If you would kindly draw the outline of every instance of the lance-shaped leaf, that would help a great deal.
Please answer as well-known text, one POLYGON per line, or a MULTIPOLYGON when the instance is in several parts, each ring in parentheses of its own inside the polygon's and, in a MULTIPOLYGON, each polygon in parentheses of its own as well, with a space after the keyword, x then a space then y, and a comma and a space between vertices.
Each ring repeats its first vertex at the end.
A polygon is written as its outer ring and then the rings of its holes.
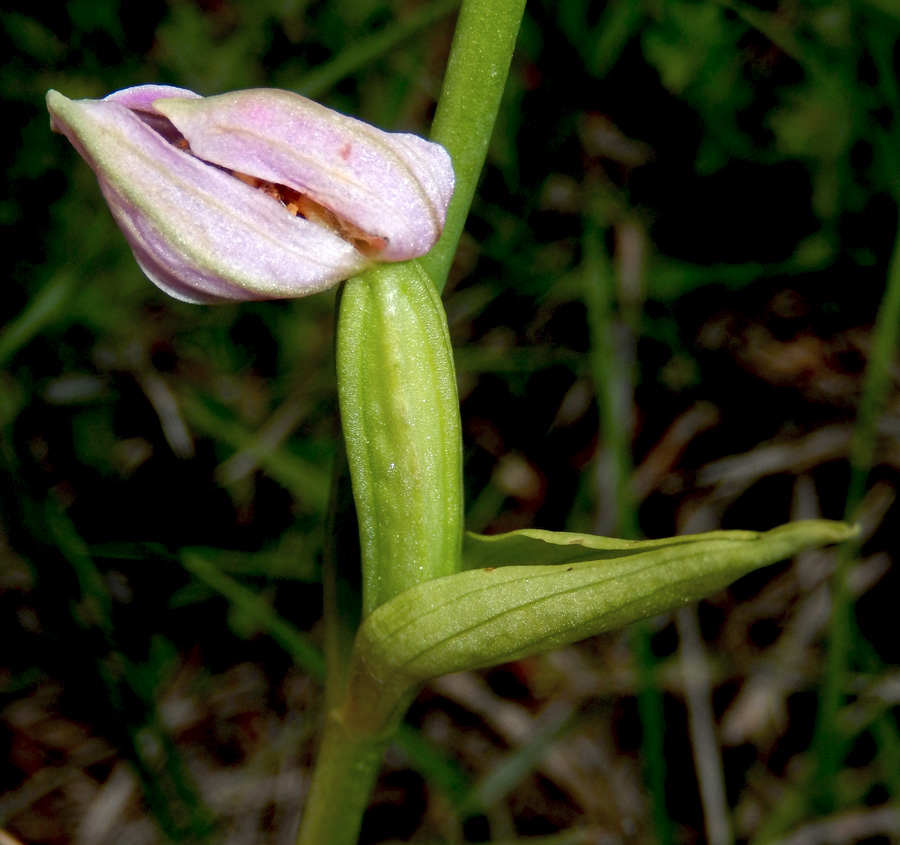
POLYGON ((410 135, 384 132, 288 92, 261 89, 205 98, 183 89, 152 85, 126 89, 101 100, 69 100, 53 90, 46 95, 52 128, 65 134, 95 172, 108 205, 146 275, 168 294, 193 303, 303 296, 332 286, 376 261, 399 261, 423 255, 439 238, 455 179, 448 154, 438 145, 410 135))
POLYGON ((480 562, 491 560, 493 565, 440 578, 410 588, 376 609, 361 626, 354 653, 346 718, 374 727, 394 719, 421 682, 436 676, 498 664, 561 646, 698 600, 721 589, 752 570, 790 557, 805 548, 843 541, 853 536, 857 529, 840 522, 813 520, 788 524, 766 532, 728 531, 633 543, 579 535, 531 531, 468 540, 467 551, 480 562), (529 559, 542 563, 528 566, 529 559))

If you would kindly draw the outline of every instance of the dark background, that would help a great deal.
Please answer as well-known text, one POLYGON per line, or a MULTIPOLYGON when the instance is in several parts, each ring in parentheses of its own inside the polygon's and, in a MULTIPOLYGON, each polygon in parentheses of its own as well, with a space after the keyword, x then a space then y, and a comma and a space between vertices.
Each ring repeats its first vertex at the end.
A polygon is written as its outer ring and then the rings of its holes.
MULTIPOLYGON (((198 308, 169 300, 142 277, 102 201, 91 171, 50 127, 42 98, 49 87, 75 99, 155 80, 211 94, 255 85, 294 89, 388 129, 427 133, 454 29, 451 4, 368 0, 218 2, 79 0, 62 5, 7 2, 0 17, 4 169, 0 213, 6 240, 0 342, 0 761, 0 826, 26 843, 291 842, 322 712, 314 665, 271 630, 274 613, 318 644, 323 527, 339 433, 331 349, 333 294, 286 302, 198 308), (185 549, 229 575, 237 592, 185 568, 185 549), (370 38, 386 32, 398 37, 370 56, 370 38)), ((493 532, 528 527, 656 536, 721 527, 765 529, 794 518, 844 515, 853 427, 897 228, 900 10, 891 2, 530 1, 488 162, 445 297, 457 360, 464 429, 469 529, 493 532), (600 420, 596 389, 605 360, 619 404, 623 445, 600 420), (616 466, 632 465, 630 506, 616 491, 616 466), (597 284, 616 281, 616 305, 596 309, 597 284)), ((896 548, 900 415, 894 360, 861 517, 864 543, 848 582, 854 607, 847 654, 831 675, 847 698, 834 721, 837 778, 821 770, 827 734, 813 735, 828 663, 829 586, 838 557, 832 550, 766 569, 686 613, 493 671, 442 679, 427 688, 410 713, 407 741, 390 751, 365 824, 364 841, 471 842, 557 835, 546 842, 703 842, 711 818, 726 811, 739 841, 772 841, 798 831, 823 842, 888 841, 900 828, 895 809, 900 783, 896 548), (696 762, 706 753, 688 727, 691 714, 712 730, 722 746, 724 803, 702 804, 696 762), (649 686, 665 736, 655 745, 637 694, 649 686), (651 812, 653 777, 665 777, 665 812, 651 812)))

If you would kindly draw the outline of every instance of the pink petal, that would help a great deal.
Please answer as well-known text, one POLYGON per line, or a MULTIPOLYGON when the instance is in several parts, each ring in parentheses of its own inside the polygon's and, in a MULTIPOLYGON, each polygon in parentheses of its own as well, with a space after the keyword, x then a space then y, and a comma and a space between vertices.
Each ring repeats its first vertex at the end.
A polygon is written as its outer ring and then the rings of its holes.
POLYGON ((52 90, 46 99, 56 127, 65 133, 96 173, 105 198, 142 268, 154 283, 177 298, 193 302, 207 302, 301 296, 325 289, 356 273, 370 262, 355 249, 330 231, 289 213, 278 201, 168 143, 129 108, 116 101, 70 101, 52 90))
POLYGON ((157 111, 167 116, 189 142, 194 153, 209 162, 271 182, 287 186, 311 198, 372 237, 387 242, 376 257, 380 260, 402 260, 419 256, 430 250, 440 236, 454 185, 454 176, 449 155, 442 147, 413 135, 388 133, 338 113, 291 92, 259 89, 234 92, 202 99, 165 98, 153 103, 157 111))

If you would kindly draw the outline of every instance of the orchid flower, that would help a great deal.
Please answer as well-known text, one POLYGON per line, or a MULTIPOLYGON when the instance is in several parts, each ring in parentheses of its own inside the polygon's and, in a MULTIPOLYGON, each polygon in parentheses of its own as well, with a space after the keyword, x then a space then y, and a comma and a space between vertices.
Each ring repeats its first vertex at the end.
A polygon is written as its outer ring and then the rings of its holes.
POLYGON ((426 254, 440 237, 455 182, 449 154, 439 145, 410 134, 385 132, 290 92, 271 89, 244 90, 205 98, 187 89, 148 84, 118 91, 101 100, 70 100, 52 89, 46 96, 53 129, 66 135, 96 174, 105 199, 145 275, 161 289, 180 300, 201 303, 303 296, 331 287, 377 261, 402 261, 426 254))
MULTIPOLYGON (((152 85, 121 90, 101 100, 70 100, 53 90, 46 95, 53 128, 65 134, 96 173, 102 191, 143 272, 164 291, 189 302, 212 302, 304 296, 348 279, 336 309, 335 344, 337 390, 360 547, 350 553, 339 521, 322 569, 327 663, 323 735, 297 845, 353 845, 382 755, 421 685, 432 678, 530 656, 697 600, 751 571, 807 548, 853 538, 858 528, 821 519, 799 522, 762 532, 729 530, 640 542, 530 529, 486 537, 464 532, 462 434, 454 359, 447 320, 433 276, 417 261, 440 239, 456 179, 449 154, 442 147, 412 135, 387 133, 282 90, 249 90, 205 98, 183 89, 152 85), (345 576, 358 558, 363 573, 359 597, 345 576)), ((484 156, 524 3, 463 4, 459 25, 467 35, 454 42, 444 127, 460 169, 460 203, 467 207, 484 156)), ((186 551, 183 564, 201 578, 216 570, 196 554, 186 551)), ((352 515, 338 482, 336 517, 352 515)), ((456 233, 452 219, 442 246, 455 246, 456 233)))

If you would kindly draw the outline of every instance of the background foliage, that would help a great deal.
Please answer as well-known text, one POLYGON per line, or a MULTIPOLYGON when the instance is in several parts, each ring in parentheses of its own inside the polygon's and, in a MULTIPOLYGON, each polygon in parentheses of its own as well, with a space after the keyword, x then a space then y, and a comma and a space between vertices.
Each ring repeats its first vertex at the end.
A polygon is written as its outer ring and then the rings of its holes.
MULTIPOLYGON (((654 536, 726 526, 765 529, 792 518, 843 515, 864 371, 874 358, 889 366, 867 422, 873 467, 859 511, 865 534, 860 559, 822 552, 749 578, 698 608, 539 659, 433 683, 414 707, 402 743, 390 754, 364 828, 364 841, 472 842, 541 835, 558 842, 742 841, 883 842, 900 830, 896 598, 897 488, 900 459, 895 324, 872 341, 897 227, 900 9, 891 0, 750 3, 708 0, 531 0, 485 175, 445 297, 456 352, 465 436, 469 529, 494 532, 528 526, 654 536), (837 567, 838 610, 829 628, 830 590, 837 567)), ((332 357, 332 297, 209 308, 170 302, 142 277, 109 216, 90 171, 47 125, 45 90, 86 98, 152 80, 210 93, 262 85, 294 89, 386 128, 426 133, 451 39, 455 4, 441 0, 196 0, 72 0, 63 6, 6 3, 1 14, 4 171, 0 216, 7 234, 7 279, 0 307, 0 754, 0 825, 28 843, 290 842, 317 727, 319 564, 338 427, 332 357)))

